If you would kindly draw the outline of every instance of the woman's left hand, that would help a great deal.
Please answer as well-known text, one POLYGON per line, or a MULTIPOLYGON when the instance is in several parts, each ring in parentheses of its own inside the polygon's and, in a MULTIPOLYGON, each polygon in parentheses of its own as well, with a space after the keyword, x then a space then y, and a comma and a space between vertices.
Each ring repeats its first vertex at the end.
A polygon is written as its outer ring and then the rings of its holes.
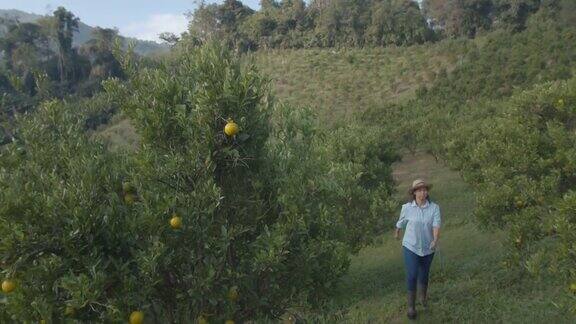
POLYGON ((432 250, 436 250, 435 249, 437 245, 437 242, 433 240, 430 245, 430 249, 432 250))

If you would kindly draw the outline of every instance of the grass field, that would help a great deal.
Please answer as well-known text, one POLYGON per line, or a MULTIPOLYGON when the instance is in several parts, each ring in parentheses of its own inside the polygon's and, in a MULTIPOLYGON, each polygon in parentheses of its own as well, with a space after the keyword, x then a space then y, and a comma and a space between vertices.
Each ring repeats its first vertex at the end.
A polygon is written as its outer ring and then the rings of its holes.
POLYGON ((330 122, 346 120, 369 107, 378 107, 387 102, 398 102, 412 97, 419 86, 432 83, 441 69, 450 70, 462 60, 463 56, 474 43, 469 40, 447 40, 434 44, 429 44, 406 47, 370 48, 356 49, 320 49, 259 51, 247 56, 248 61, 252 62, 267 76, 271 79, 275 95, 284 102, 300 106, 304 105, 314 108, 323 121, 330 122))
MULTIPOLYGON (((552 278, 534 279, 508 268, 503 264, 505 251, 501 242, 503 233, 492 233, 480 230, 473 220, 474 194, 457 174, 434 160, 430 155, 419 153, 413 155, 405 155, 403 160, 395 165, 395 177, 398 182, 400 192, 405 192, 414 177, 423 177, 432 183, 431 197, 440 205, 444 217, 439 249, 435 256, 432 266, 429 293, 429 310, 424 312, 419 309, 418 323, 576 323, 576 315, 568 310, 571 297, 567 294, 567 287, 560 287, 554 284, 552 278)), ((326 323, 342 322, 347 323, 407 323, 403 259, 401 253, 401 242, 394 240, 391 231, 383 236, 378 244, 364 249, 353 259, 349 273, 345 276, 331 301, 319 312, 304 312, 304 321, 326 323)), ((390 224, 392 229, 397 215, 390 224)))
POLYGON ((137 134, 135 129, 127 118, 116 118, 112 123, 103 127, 95 132, 95 136, 104 141, 108 146, 110 150, 114 151, 120 148, 136 149, 139 142, 139 137, 137 134))

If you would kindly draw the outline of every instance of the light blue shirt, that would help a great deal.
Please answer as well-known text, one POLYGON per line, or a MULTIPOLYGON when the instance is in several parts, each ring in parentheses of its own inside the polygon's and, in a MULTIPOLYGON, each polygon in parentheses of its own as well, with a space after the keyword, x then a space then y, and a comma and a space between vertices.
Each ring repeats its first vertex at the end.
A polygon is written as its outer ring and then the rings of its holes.
POLYGON ((402 245, 418 255, 423 256, 428 255, 436 251, 430 249, 430 245, 433 240, 433 228, 440 228, 441 222, 441 216, 439 206, 433 202, 426 201, 424 207, 419 207, 414 200, 405 204, 402 207, 399 219, 395 226, 400 229, 406 228, 402 243, 402 245))

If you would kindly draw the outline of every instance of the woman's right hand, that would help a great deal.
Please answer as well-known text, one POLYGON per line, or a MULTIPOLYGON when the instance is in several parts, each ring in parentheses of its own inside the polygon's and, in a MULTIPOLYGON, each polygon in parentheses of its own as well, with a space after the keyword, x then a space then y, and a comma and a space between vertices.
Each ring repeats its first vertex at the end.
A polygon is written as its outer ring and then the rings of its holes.
POLYGON ((394 233, 394 237, 397 241, 400 237, 400 230, 397 228, 396 228, 394 233))

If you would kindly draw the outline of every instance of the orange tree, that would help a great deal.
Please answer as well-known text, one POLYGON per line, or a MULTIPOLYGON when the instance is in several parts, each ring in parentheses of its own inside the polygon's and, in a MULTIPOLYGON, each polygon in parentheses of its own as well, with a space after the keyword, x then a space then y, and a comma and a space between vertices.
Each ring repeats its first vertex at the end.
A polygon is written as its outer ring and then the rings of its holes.
POLYGON ((59 322, 66 318, 82 320, 123 321, 133 318, 156 322, 220 321, 279 316, 294 302, 304 300, 314 301, 325 295, 347 268, 350 254, 369 242, 382 228, 392 205, 390 165, 396 157, 379 128, 362 129, 354 126, 326 130, 318 126, 310 110, 273 104, 266 81, 252 66, 242 66, 231 53, 217 45, 212 44, 178 53, 153 68, 138 67, 137 61, 122 58, 130 80, 124 83, 114 80, 105 83, 106 92, 132 121, 142 140, 136 152, 107 152, 102 145, 82 132, 87 118, 74 106, 56 102, 46 103, 36 115, 23 121, 17 141, 1 149, 0 259, 3 278, 16 284, 15 290, 1 295, 0 318, 8 320, 59 322))
POLYGON ((134 234, 130 208, 121 202, 121 181, 126 175, 116 166, 125 164, 119 156, 107 155, 103 146, 90 140, 84 133, 87 119, 74 106, 52 101, 42 105, 34 115, 21 120, 13 142, 1 147, 0 166, 0 269, 3 282, 13 282, 12 289, 0 295, 0 319, 4 322, 16 322, 60 319, 79 310, 78 319, 93 319, 95 312, 117 312, 114 304, 102 301, 124 293, 130 294, 138 283, 129 276, 132 263, 121 262, 137 245, 138 239, 134 234))
POLYGON ((509 235, 510 256, 514 262, 522 265, 524 269, 536 275, 548 270, 566 283, 567 289, 576 282, 576 248, 576 213, 575 185, 576 181, 576 78, 567 81, 549 82, 519 93, 509 99, 487 103, 494 115, 474 124, 463 125, 452 130, 445 145, 446 157, 454 166, 462 171, 465 178, 474 184, 477 191, 477 202, 476 215, 483 225, 507 228, 509 235))

